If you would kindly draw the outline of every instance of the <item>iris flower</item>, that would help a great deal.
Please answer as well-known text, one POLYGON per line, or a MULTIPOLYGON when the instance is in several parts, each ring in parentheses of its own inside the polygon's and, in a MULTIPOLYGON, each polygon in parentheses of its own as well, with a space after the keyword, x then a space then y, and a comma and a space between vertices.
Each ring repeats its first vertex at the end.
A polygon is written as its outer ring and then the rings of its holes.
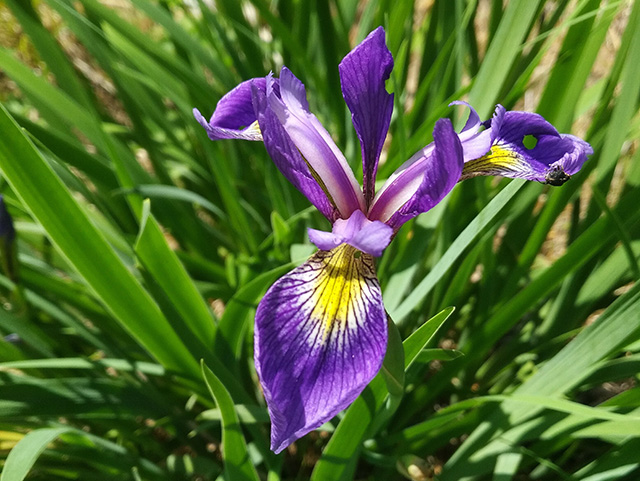
POLYGON ((498 105, 492 119, 482 122, 472 106, 467 123, 459 134, 448 119, 438 119, 433 132, 434 141, 416 153, 393 173, 377 193, 375 189, 376 170, 392 116, 393 96, 384 89, 393 67, 393 58, 385 43, 385 31, 380 26, 342 60, 339 70, 344 100, 351 112, 353 124, 361 145, 363 168, 363 189, 359 184, 346 159, 330 135, 309 108, 304 85, 284 66, 277 80, 271 75, 242 82, 220 100, 209 122, 194 108, 194 114, 212 140, 235 139, 262 141, 278 169, 332 224, 332 232, 309 229, 309 238, 319 249, 309 260, 275 282, 257 306, 255 330, 255 364, 272 421, 271 446, 276 453, 325 422, 352 403, 381 368, 387 345, 387 318, 374 263, 404 223, 438 204, 460 180, 479 175, 501 175, 560 185, 580 169, 591 150, 589 144, 573 136, 559 134, 554 127, 537 114, 509 111, 498 105), (527 135, 536 143, 533 147, 524 146, 527 135))

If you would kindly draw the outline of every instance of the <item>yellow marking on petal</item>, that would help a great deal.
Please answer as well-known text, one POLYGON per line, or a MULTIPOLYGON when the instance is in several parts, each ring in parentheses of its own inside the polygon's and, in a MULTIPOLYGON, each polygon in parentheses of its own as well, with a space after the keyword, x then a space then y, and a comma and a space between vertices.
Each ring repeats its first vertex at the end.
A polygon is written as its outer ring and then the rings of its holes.
POLYGON ((262 139, 262 134, 259 125, 258 121, 257 120, 250 124, 244 131, 244 133, 250 133, 254 134, 261 139, 262 139))
POLYGON ((321 265, 318 277, 314 280, 315 288, 313 295, 314 307, 310 317, 319 320, 324 327, 323 340, 328 338, 334 327, 343 328, 358 322, 359 318, 363 320, 366 314, 362 308, 362 297, 365 291, 372 289, 367 282, 376 281, 375 269, 372 256, 363 253, 345 243, 329 251, 321 251, 316 259, 321 265))
POLYGON ((462 175, 462 179, 473 177, 479 175, 499 175, 503 172, 526 172, 529 170, 527 165, 523 161, 521 155, 507 147, 494 144, 491 148, 489 152, 480 158, 469 161, 464 164, 462 175))

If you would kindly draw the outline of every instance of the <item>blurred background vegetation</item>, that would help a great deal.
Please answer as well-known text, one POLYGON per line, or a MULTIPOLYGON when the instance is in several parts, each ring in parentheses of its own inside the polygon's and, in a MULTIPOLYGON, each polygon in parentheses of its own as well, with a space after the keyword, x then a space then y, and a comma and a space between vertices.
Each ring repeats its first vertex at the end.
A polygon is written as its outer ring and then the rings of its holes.
POLYGON ((632 481, 640 478, 640 264, 640 3, 627 0, 417 0, 413 2, 345 0, 0 0, 0 193, 15 227, 15 239, 0 208, 0 479, 263 480, 431 479, 632 481), (377 264, 386 306, 398 326, 407 358, 403 392, 390 392, 378 377, 351 408, 277 457, 268 450, 269 422, 253 368, 252 341, 254 307, 270 284, 315 250, 306 240, 305 227, 330 227, 277 171, 259 143, 211 142, 190 113, 195 106, 208 116, 221 96, 241 81, 288 66, 306 85, 311 105, 361 177, 360 149, 341 95, 337 66, 344 55, 378 25, 384 25, 396 65, 387 88, 395 93, 395 109, 379 175, 381 180, 428 141, 436 119, 448 115, 461 127, 467 112, 446 106, 451 100, 468 99, 486 119, 496 105, 541 113, 561 131, 587 138, 596 153, 563 188, 480 177, 458 185, 443 204, 405 225, 377 264))

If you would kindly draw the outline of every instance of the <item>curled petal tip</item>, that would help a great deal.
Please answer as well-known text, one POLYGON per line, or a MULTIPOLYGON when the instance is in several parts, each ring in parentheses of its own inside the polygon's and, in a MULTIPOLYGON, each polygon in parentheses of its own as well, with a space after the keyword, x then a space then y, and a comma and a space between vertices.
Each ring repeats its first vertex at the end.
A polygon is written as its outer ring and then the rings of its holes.
POLYGON ((255 85, 264 90, 266 82, 265 78, 255 78, 243 82, 222 97, 218 103, 211 118, 208 122, 197 109, 193 109, 194 118, 206 129, 208 135, 211 140, 232 139, 239 139, 255 141, 262 141, 262 136, 258 124, 252 101, 252 89, 255 85))

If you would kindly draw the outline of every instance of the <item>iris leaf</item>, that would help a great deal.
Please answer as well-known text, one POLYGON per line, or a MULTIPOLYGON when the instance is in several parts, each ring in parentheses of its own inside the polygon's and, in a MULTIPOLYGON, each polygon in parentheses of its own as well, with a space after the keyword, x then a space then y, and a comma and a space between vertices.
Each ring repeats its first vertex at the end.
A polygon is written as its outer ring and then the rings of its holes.
POLYGON ((240 426, 240 422, 230 395, 224 386, 211 370, 202 362, 202 374, 209 390, 220 410, 222 421, 222 441, 225 470, 225 477, 230 481, 258 481, 259 477, 247 450, 247 445, 240 426))

